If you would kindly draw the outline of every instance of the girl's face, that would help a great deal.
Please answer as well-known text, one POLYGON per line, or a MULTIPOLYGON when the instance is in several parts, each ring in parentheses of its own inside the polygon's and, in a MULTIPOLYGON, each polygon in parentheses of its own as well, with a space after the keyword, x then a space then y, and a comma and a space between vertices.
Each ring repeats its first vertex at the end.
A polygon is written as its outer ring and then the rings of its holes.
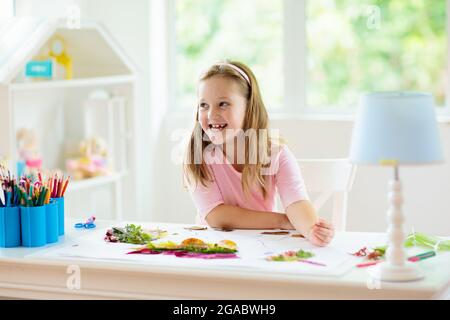
POLYGON ((242 129, 245 113, 247 101, 240 91, 239 86, 235 81, 222 76, 215 76, 201 82, 199 86, 199 102, 198 107, 199 121, 203 130, 214 144, 222 144, 228 140, 235 137, 239 129, 242 129))

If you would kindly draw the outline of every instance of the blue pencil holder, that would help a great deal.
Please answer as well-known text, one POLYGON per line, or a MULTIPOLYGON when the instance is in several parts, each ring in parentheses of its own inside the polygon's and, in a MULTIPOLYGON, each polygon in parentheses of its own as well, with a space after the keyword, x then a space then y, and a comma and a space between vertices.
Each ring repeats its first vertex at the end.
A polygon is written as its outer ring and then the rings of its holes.
POLYGON ((46 239, 47 243, 54 243, 58 241, 59 231, 58 205, 55 200, 51 200, 50 203, 45 205, 46 221, 46 239))
POLYGON ((40 206, 38 207, 21 207, 20 210, 21 223, 22 241, 22 245, 26 247, 37 247, 46 245, 47 241, 46 226, 46 206, 40 206))
POLYGON ((17 247, 21 245, 20 214, 19 207, 0 207, 0 247, 6 248, 13 247, 17 247))
POLYGON ((64 235, 64 225, 65 221, 64 216, 65 215, 64 210, 64 197, 60 197, 62 198, 55 198, 51 199, 53 200, 57 203, 58 209, 58 234, 59 236, 64 235))

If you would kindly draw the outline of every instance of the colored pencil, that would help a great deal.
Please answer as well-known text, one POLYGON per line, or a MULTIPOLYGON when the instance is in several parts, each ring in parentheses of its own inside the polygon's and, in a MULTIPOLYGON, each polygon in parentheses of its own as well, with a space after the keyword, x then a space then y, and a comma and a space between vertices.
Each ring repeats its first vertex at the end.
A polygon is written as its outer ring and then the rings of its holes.
MULTIPOLYGON (((408 261, 412 262, 416 262, 429 258, 433 257, 437 254, 433 251, 429 251, 421 254, 415 255, 417 256, 412 256, 408 258, 408 261)), ((357 264, 356 267, 360 268, 372 266, 384 261, 385 260, 377 260, 379 261, 374 261, 357 264)))
POLYGON ((362 263, 356 265, 356 267, 361 268, 372 266, 384 261, 385 260, 376 260, 378 261, 374 261, 362 263))
POLYGON ((435 251, 430 251, 414 256, 408 258, 408 261, 412 262, 416 262, 422 260, 433 257, 436 255, 435 251))
POLYGON ((54 198, 56 197, 57 187, 57 175, 55 174, 53 179, 53 183, 52 188, 53 192, 52 197, 54 198))
POLYGON ((296 261, 300 262, 307 263, 309 264, 321 266, 326 266, 326 264, 321 263, 307 260, 301 259, 296 261))
POLYGON ((15 178, 9 171, 0 166, 0 206, 20 206, 20 205, 29 207, 34 206, 41 206, 49 203, 51 198, 56 198, 63 197, 67 189, 70 180, 70 176, 66 178, 57 174, 45 180, 41 172, 38 172, 37 181, 33 181, 25 175, 19 178, 15 178))
POLYGON ((4 191, 2 186, 2 182, 0 180, 0 202, 1 206, 5 206, 5 198, 4 191))
POLYGON ((64 196, 66 190, 70 179, 70 176, 67 178, 62 191, 62 196, 64 196))

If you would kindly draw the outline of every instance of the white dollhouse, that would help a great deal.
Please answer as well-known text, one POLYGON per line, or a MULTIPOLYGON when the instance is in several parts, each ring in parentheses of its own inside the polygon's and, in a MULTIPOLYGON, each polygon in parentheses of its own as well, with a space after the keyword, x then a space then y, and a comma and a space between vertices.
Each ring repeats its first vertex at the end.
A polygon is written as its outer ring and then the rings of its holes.
POLYGON ((28 18, 13 18, 0 22, 0 160, 15 173, 18 155, 16 134, 21 128, 33 129, 38 138, 43 167, 50 169, 60 168, 65 173, 68 161, 78 150, 81 141, 95 137, 105 141, 109 173, 78 180, 72 180, 66 194, 66 211, 69 216, 79 217, 93 214, 105 218, 121 219, 124 208, 135 210, 136 196, 136 153, 135 114, 136 67, 101 24, 84 22, 79 29, 70 29, 60 20, 28 18), (70 57, 71 67, 64 70, 64 65, 55 68, 52 78, 47 79, 31 78, 24 75, 27 63, 49 53, 49 49, 54 54, 62 52, 70 57), (108 201, 99 201, 99 197, 104 197, 108 201), (109 212, 106 216, 98 211, 109 212), (100 211, 99 204, 103 206, 100 211))

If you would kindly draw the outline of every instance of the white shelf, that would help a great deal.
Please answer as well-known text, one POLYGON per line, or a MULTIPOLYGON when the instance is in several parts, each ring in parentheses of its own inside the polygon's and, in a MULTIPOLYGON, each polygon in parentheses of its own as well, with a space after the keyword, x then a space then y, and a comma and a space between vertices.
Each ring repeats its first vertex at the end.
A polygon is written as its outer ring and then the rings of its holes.
POLYGON ((6 156, 8 167, 15 172, 17 153, 17 128, 28 128, 37 130, 37 136, 45 137, 48 142, 42 147, 46 162, 51 168, 59 165, 59 152, 75 146, 74 142, 88 137, 88 111, 92 113, 93 132, 102 138, 106 139, 112 162, 116 163, 118 172, 110 175, 70 182, 67 190, 68 194, 74 194, 79 191, 86 190, 92 194, 93 202, 97 201, 95 188, 110 189, 111 196, 103 200, 111 203, 117 218, 123 210, 123 199, 127 200, 126 206, 134 212, 139 194, 131 193, 132 188, 126 188, 122 194, 124 177, 130 175, 131 183, 139 185, 134 177, 135 168, 127 166, 136 163, 137 155, 135 143, 137 118, 135 102, 138 68, 102 24, 93 22, 80 29, 68 29, 64 20, 15 17, 0 23, 0 46, 7 48, 0 53, 0 159, 6 156), (53 37, 62 37, 67 44, 68 53, 72 59, 72 72, 75 77, 70 80, 60 80, 32 81, 20 75, 26 68, 28 61, 46 56, 53 37), (93 89, 102 89, 108 93, 111 98, 96 102, 89 108, 87 102, 93 89), (58 143, 65 140, 70 141, 70 145, 58 143))
POLYGON ((114 76, 100 77, 65 80, 42 81, 38 82, 16 83, 11 84, 10 88, 14 91, 18 91, 39 90, 44 89, 67 88, 81 87, 98 86, 113 85, 120 84, 131 83, 135 81, 135 75, 121 75, 119 76, 114 76))
POLYGON ((127 173, 115 173, 107 176, 103 176, 81 180, 70 181, 67 189, 67 192, 73 192, 96 187, 103 186, 114 183, 118 181, 123 178, 126 174, 127 173))

